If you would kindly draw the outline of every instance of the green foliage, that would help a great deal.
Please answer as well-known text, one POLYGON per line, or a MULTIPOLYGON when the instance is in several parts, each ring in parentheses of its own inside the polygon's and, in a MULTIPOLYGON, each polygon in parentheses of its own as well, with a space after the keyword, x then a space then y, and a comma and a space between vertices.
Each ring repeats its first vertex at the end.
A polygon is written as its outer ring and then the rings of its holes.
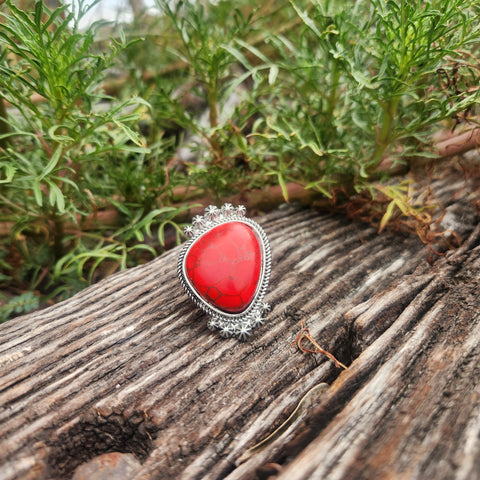
POLYGON ((403 162, 410 157, 428 154, 431 135, 441 121, 450 119, 478 103, 479 89, 470 91, 445 88, 439 72, 452 78, 461 70, 462 81, 471 86, 478 85, 478 63, 469 52, 479 44, 478 3, 470 0, 397 2, 380 0, 371 2, 357 0, 344 9, 344 1, 312 1, 308 11, 291 2, 304 27, 296 41, 290 35, 274 35, 269 40, 277 46, 279 72, 272 92, 264 104, 264 122, 258 125, 257 135, 268 144, 268 150, 280 158, 286 151, 297 158, 294 167, 289 173, 290 178, 312 182, 310 186, 330 189, 336 182, 351 189, 363 189, 366 183, 378 177, 378 167, 386 157, 395 162, 403 162))
POLYGON ((0 323, 4 322, 14 315, 18 315, 28 313, 38 308, 39 306, 39 298, 32 292, 27 292, 10 299, 6 299, 3 295, 1 296, 5 303, 0 306, 0 323))
POLYGON ((182 210, 164 206, 163 201, 168 202, 169 189, 165 171, 165 159, 161 145, 149 150, 138 128, 139 122, 149 109, 149 104, 141 98, 132 96, 123 100, 107 96, 102 90, 101 83, 121 52, 133 43, 121 38, 110 42, 108 48, 100 51, 95 43, 95 36, 102 23, 94 24, 85 32, 79 32, 78 22, 97 1, 69 14, 65 6, 49 12, 40 0, 35 3, 35 11, 26 13, 14 6, 14 2, 7 1, 0 30, 0 94, 11 106, 7 120, 9 129, 2 136, 4 142, 0 151, 0 222, 11 226, 8 238, 3 238, 3 247, 10 253, 13 260, 6 274, 19 290, 41 290, 47 295, 68 295, 87 284, 84 271, 90 281, 95 270, 108 262, 108 271, 132 265, 156 255, 156 250, 145 237, 153 237, 152 228, 157 228, 161 242, 164 238, 165 223, 173 224, 173 214, 182 210), (95 222, 95 217, 102 214, 102 210, 108 210, 112 221, 110 226, 95 222), (94 231, 89 231, 88 223, 94 224, 94 231))
MULTIPOLYGON (((252 31, 252 14, 243 14, 240 8, 243 2, 237 3, 233 9, 231 2, 221 1, 212 6, 205 3, 171 2, 157 0, 158 7, 164 15, 166 23, 165 28, 169 35, 169 40, 164 44, 165 55, 172 55, 188 68, 188 74, 182 78, 185 85, 192 88, 187 94, 193 95, 204 103, 208 114, 208 119, 200 120, 183 107, 181 95, 187 93, 178 87, 178 83, 157 82, 158 87, 150 99, 153 105, 158 108, 161 117, 171 119, 179 126, 196 135, 196 140, 190 147, 202 157, 206 155, 211 159, 208 178, 204 175, 192 165, 192 172, 202 185, 204 180, 218 186, 218 193, 223 193, 221 184, 232 184, 225 178, 234 161, 233 146, 245 122, 240 118, 238 109, 228 105, 234 94, 238 96, 237 102, 250 95, 245 89, 240 90, 239 86, 250 74, 238 76, 238 60, 228 49, 232 43, 247 36, 252 31), (232 120, 238 128, 233 128, 232 120), (225 114, 229 109, 231 114, 225 114)), ((210 188, 207 182, 206 188, 210 188)))
MULTIPOLYGON (((392 1, 388 0, 304 0, 252 2, 158 0, 159 16, 144 16, 115 38, 105 39, 105 32, 114 31, 100 22, 81 32, 78 22, 99 0, 71 12, 64 6, 51 12, 38 0, 32 12, 22 12, 9 0, 1 8, 0 45, 0 224, 11 226, 9 236, 2 239, 5 254, 0 263, 0 282, 16 293, 40 291, 44 297, 62 298, 112 271, 141 263, 155 256, 168 241, 180 241, 179 217, 186 208, 173 205, 202 196, 216 202, 229 195, 279 184, 286 200, 291 181, 333 198, 361 193, 365 198, 380 197, 380 230, 400 215, 428 222, 428 206, 413 205, 408 183, 380 183, 392 175, 389 169, 421 156, 434 156, 430 138, 440 125, 451 127, 470 117, 479 101, 479 83, 480 7, 475 0, 392 1), (112 97, 102 89, 113 66, 130 74, 112 97)), ((16 312, 15 298, 1 308, 10 314, 16 312)))
POLYGON ((327 0, 278 2, 266 12, 251 2, 244 2, 231 9, 231 2, 170 2, 156 0, 164 14, 162 27, 167 34, 165 55, 172 54, 183 62, 182 77, 170 83, 161 77, 149 100, 164 119, 173 117, 180 127, 196 134, 201 139, 192 146, 202 162, 189 165, 190 183, 221 195, 231 189, 239 191, 275 182, 287 193, 286 183, 294 181, 329 196, 338 188, 350 195, 369 188, 369 183, 390 174, 381 164, 387 159, 394 167, 419 156, 432 156, 431 136, 441 123, 459 118, 479 103, 478 82, 480 67, 474 53, 479 46, 478 2, 467 0, 416 2, 327 0), (179 79, 208 106, 209 122, 205 126, 182 105, 178 93, 179 79), (236 95, 240 97, 231 114, 221 117, 230 99, 236 95))

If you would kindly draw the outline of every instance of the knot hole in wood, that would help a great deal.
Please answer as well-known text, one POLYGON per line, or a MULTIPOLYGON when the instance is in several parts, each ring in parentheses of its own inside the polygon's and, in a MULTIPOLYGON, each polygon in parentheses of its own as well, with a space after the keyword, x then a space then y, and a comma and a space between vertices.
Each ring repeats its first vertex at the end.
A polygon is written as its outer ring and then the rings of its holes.
POLYGON ((47 461, 48 467, 48 479, 63 480, 71 478, 77 467, 100 455, 111 452, 132 453, 141 463, 145 461, 154 447, 153 443, 156 429, 148 420, 148 416, 143 412, 135 412, 128 417, 121 414, 111 414, 104 417, 98 410, 83 417, 66 431, 51 439, 47 443, 49 453, 47 461))

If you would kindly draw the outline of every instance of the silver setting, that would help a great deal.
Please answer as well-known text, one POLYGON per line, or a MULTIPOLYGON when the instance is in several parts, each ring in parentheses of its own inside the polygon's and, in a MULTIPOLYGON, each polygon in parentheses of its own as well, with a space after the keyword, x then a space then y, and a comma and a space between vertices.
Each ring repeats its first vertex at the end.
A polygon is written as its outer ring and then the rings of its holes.
POLYGON ((241 340, 245 340, 251 335, 254 328, 264 324, 263 315, 269 312, 271 308, 269 304, 262 302, 268 287, 271 270, 271 252, 268 240, 264 231, 255 221, 245 217, 246 209, 242 204, 236 207, 226 202, 220 209, 215 206, 211 205, 206 208, 203 216, 198 215, 193 218, 192 223, 184 228, 184 233, 189 239, 185 244, 178 259, 177 270, 180 281, 183 287, 195 304, 209 315, 208 328, 213 330, 218 329, 222 337, 235 337, 241 340), (244 223, 254 230, 259 241, 261 249, 262 265, 260 277, 254 297, 251 303, 243 312, 236 314, 231 314, 223 311, 210 304, 199 295, 187 277, 185 264, 188 251, 197 240, 206 233, 217 226, 229 222, 239 222, 244 223))
POLYGON ((184 234, 189 238, 191 238, 193 235, 194 231, 194 227, 191 225, 189 225, 184 228, 184 234))

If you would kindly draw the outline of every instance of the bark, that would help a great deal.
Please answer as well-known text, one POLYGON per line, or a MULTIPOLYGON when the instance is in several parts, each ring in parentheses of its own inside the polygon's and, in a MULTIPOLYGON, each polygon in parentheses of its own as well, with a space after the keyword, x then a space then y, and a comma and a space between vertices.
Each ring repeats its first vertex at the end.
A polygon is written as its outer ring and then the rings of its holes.
MULTIPOLYGON (((176 278, 177 248, 145 265, 115 275, 50 308, 18 318, 0 326, 0 470, 2 479, 71 479, 76 468, 94 458, 87 477, 78 470, 75 478, 95 479, 93 472, 119 466, 122 455, 133 479, 237 479, 262 478, 297 479, 428 478, 475 478, 480 470, 480 318, 478 296, 480 272, 480 226, 471 202, 474 190, 462 180, 451 177, 437 184, 436 195, 445 207, 444 228, 455 223, 464 239, 462 247, 438 257, 433 266, 427 262, 426 248, 417 237, 395 233, 377 234, 375 229, 340 216, 285 206, 257 219, 269 236, 273 254, 272 280, 266 299, 275 308, 248 342, 226 339, 207 329, 205 315, 190 302, 176 278), (303 353, 293 344, 303 319, 316 342, 349 367, 339 370, 326 356, 303 353), (257 450, 245 453, 284 423, 293 412, 288 423, 257 450)), ((109 478, 123 478, 116 470, 109 478)))

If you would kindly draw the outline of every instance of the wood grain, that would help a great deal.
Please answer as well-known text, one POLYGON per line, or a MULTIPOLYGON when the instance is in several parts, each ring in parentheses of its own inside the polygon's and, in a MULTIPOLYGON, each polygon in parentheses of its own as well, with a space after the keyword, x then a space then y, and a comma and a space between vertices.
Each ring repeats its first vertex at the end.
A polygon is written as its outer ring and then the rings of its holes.
POLYGON ((108 452, 132 453, 141 462, 134 479, 228 479, 265 478, 272 470, 280 479, 431 478, 474 478, 480 470, 480 319, 478 298, 480 266, 480 233, 470 191, 462 180, 447 179, 437 183, 437 196, 463 229, 464 245, 436 260, 433 266, 427 262, 425 246, 415 236, 385 233, 379 236, 374 228, 334 215, 285 206, 257 219, 269 236, 273 254, 272 280, 266 299, 274 308, 264 326, 256 330, 250 342, 225 339, 207 329, 205 315, 195 308, 181 289, 176 274, 177 247, 146 265, 118 273, 53 307, 12 320, 0 327, 0 479, 69 479, 79 465, 108 452), (307 392, 324 381, 330 385, 294 426, 245 461, 238 462, 243 453, 269 435, 287 419, 307 392), (299 330, 303 319, 318 343, 350 368, 343 372, 322 355, 304 354, 291 345, 299 330))

